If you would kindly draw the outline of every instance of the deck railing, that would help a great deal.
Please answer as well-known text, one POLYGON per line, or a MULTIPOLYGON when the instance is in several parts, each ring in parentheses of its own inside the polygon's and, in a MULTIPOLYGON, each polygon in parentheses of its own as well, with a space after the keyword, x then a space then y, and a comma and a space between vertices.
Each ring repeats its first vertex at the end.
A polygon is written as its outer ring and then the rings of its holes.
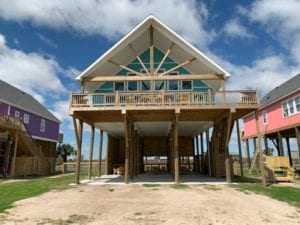
POLYGON ((103 107, 148 106, 166 106, 197 105, 223 105, 227 106, 236 105, 256 105, 260 103, 258 98, 257 91, 241 91, 222 91, 210 92, 212 91, 204 92, 135 92, 126 92, 104 93, 96 93, 92 94, 84 93, 73 93, 71 96, 71 107, 103 107))

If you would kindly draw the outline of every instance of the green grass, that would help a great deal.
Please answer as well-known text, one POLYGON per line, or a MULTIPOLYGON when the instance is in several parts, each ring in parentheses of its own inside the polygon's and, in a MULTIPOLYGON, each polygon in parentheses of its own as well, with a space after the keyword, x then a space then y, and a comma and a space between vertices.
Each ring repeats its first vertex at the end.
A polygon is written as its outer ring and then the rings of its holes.
POLYGON ((286 202, 300 208, 300 190, 299 188, 287 187, 270 186, 266 187, 261 184, 257 183, 240 183, 242 184, 232 185, 230 186, 244 192, 249 191, 253 192, 257 194, 262 194, 270 197, 277 200, 286 202))
POLYGON ((146 187, 158 187, 161 185, 159 184, 144 184, 141 186, 146 187))
POLYGON ((6 183, 0 183, 0 213, 4 212, 5 209, 11 208, 13 203, 16 201, 27 198, 39 195, 54 189, 57 190, 62 190, 70 187, 69 184, 74 182, 75 177, 74 173, 70 175, 66 175, 57 177, 47 177, 31 179, 18 182, 6 183))
POLYGON ((183 184, 178 183, 180 184, 174 184, 170 186, 171 188, 178 189, 189 189, 191 188, 187 185, 183 184))

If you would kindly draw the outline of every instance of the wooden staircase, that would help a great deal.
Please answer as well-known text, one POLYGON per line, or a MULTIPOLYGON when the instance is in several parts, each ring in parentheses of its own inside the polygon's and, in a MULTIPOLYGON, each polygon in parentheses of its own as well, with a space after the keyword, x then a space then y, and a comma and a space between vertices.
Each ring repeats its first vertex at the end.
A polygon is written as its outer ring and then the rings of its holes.
POLYGON ((36 142, 32 137, 26 126, 22 120, 18 118, 6 115, 0 115, 0 130, 4 130, 9 132, 14 139, 14 141, 16 140, 18 135, 18 148, 21 149, 24 154, 31 155, 38 158, 39 164, 41 168, 42 175, 46 175, 50 174, 50 164, 47 158, 44 154, 41 147, 36 142))

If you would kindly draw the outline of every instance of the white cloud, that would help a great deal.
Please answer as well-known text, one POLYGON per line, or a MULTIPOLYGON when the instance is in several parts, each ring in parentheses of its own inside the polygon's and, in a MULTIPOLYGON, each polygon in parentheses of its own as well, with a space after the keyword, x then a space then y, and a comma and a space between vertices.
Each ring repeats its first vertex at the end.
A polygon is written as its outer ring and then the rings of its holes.
POLYGON ((70 29, 86 35, 100 34, 110 39, 114 39, 118 38, 126 33, 138 23, 147 16, 152 13, 157 16, 169 26, 188 40, 195 44, 202 47, 206 47, 207 45, 215 36, 213 31, 207 31, 203 26, 209 14, 205 5, 194 0, 183 1, 175 0, 170 0, 166 1, 156 0, 151 1, 147 0, 134 1, 128 0, 100 0, 96 1, 74 0, 53 0, 49 1, 31 0, 24 1, 22 0, 2 0, 0 3, 0 17, 6 20, 22 22, 26 21, 38 26, 46 26, 57 29, 70 29))
POLYGON ((254 37, 254 35, 249 32, 246 27, 241 24, 239 19, 237 17, 226 22, 224 27, 223 30, 227 36, 235 38, 236 37, 250 39, 254 37))
POLYGON ((67 91, 63 85, 58 77, 58 73, 62 72, 64 71, 54 59, 46 58, 42 55, 37 53, 26 53, 20 50, 13 49, 9 48, 6 44, 5 37, 0 34, 0 79, 1 79, 31 94, 43 103, 46 98, 42 96, 52 97, 56 97, 61 94, 67 93, 67 91))
POLYGON ((292 59, 295 63, 300 63, 300 43, 299 45, 300 37, 300 1, 296 0, 287 0, 283 1, 279 0, 257 0, 251 4, 250 10, 248 12, 248 16, 252 21, 257 22, 263 24, 267 31, 273 35, 278 41, 279 44, 287 49, 291 53, 292 59))

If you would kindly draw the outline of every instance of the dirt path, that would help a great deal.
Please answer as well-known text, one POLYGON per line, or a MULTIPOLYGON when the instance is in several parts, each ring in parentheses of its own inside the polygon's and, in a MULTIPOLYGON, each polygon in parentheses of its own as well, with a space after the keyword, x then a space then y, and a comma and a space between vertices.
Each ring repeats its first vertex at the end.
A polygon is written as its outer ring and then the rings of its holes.
POLYGON ((253 194, 246 194, 225 186, 193 186, 189 189, 174 189, 168 186, 150 187, 145 187, 134 185, 118 185, 96 186, 87 185, 62 191, 52 191, 41 196, 28 199, 17 202, 15 207, 9 210, 7 215, 0 215, 0 224, 31 224, 58 224, 105 224, 109 225, 118 224, 169 224, 173 225, 186 224, 254 224, 300 224, 300 210, 289 205, 269 198, 265 196, 253 194))

